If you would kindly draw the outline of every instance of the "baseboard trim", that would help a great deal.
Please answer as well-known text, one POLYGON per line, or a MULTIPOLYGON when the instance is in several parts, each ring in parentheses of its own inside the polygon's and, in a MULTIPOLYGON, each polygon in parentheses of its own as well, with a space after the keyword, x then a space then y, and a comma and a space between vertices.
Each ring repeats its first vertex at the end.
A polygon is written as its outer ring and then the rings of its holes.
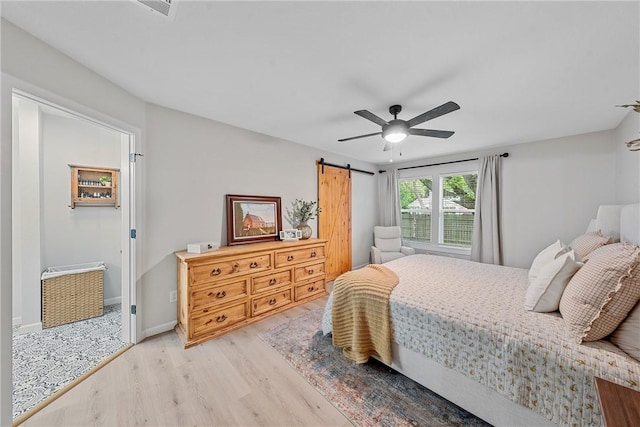
POLYGON ((142 336, 137 337, 139 342, 146 338, 169 331, 173 330, 177 324, 177 321, 171 321, 173 322, 168 322, 164 324, 152 327, 153 328, 146 329, 142 331, 142 336))
POLYGON ((121 304, 121 298, 120 296, 118 297, 104 299, 104 306, 107 306, 117 304, 121 304))
POLYGON ((22 323, 22 317, 20 316, 18 317, 14 317, 12 320, 12 326, 20 326, 22 323))
POLYGON ((36 322, 38 323, 34 323, 25 325, 21 325, 18 329, 17 333, 21 334, 35 332, 39 332, 43 330, 43 326, 41 322, 36 322))

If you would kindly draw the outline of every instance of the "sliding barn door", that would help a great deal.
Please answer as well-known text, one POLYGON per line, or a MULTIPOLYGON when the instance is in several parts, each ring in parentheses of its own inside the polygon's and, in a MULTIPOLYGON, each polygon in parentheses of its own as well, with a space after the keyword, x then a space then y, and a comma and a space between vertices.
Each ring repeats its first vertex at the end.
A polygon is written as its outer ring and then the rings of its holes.
POLYGON ((318 237, 327 240, 327 261, 326 265, 327 281, 333 280, 342 273, 350 271, 352 267, 351 246, 351 180, 349 171, 344 169, 329 166, 318 163, 318 199, 321 210, 318 221, 318 237))

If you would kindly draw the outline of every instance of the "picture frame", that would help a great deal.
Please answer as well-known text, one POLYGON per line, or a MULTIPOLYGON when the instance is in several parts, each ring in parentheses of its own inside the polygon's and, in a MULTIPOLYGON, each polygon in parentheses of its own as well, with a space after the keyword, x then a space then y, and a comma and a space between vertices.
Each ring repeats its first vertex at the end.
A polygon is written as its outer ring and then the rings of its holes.
POLYGON ((278 240, 280 231, 282 226, 281 215, 281 198, 270 196, 258 196, 236 195, 226 194, 227 216, 227 243, 229 246, 264 241, 274 241, 278 240))
POLYGON ((296 229, 284 229, 279 232, 280 238, 280 240, 285 241, 297 241, 302 238, 302 233, 300 230, 296 229))

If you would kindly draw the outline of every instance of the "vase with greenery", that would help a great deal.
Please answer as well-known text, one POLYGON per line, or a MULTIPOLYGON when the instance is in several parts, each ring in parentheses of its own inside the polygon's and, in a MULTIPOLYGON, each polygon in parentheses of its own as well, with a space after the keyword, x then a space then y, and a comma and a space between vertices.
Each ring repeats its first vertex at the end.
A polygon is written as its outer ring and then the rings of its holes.
POLYGON ((112 178, 109 176, 102 176, 99 178, 99 182, 100 182, 102 186, 111 186, 112 178))
POLYGON ((316 201, 306 201, 301 199, 297 199, 291 203, 291 207, 286 209, 286 219, 293 227, 299 229, 302 234, 302 239, 307 239, 311 237, 312 231, 311 227, 307 224, 309 220, 315 219, 321 211, 321 210, 318 206, 316 201))

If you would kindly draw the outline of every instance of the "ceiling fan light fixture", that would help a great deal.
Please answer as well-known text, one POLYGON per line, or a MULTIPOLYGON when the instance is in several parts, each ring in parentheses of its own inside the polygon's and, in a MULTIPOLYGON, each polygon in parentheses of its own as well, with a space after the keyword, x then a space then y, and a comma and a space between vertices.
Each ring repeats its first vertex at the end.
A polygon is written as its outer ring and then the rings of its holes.
POLYGON ((401 120, 393 120, 389 122, 389 125, 384 127, 382 133, 382 137, 387 141, 391 143, 397 143, 402 141, 408 136, 408 132, 407 127, 405 122, 401 120))
POLYGON ((407 134, 403 132, 398 132, 396 133, 387 133, 387 134, 383 136, 385 140, 391 143, 397 143, 403 141, 407 136, 407 134))

